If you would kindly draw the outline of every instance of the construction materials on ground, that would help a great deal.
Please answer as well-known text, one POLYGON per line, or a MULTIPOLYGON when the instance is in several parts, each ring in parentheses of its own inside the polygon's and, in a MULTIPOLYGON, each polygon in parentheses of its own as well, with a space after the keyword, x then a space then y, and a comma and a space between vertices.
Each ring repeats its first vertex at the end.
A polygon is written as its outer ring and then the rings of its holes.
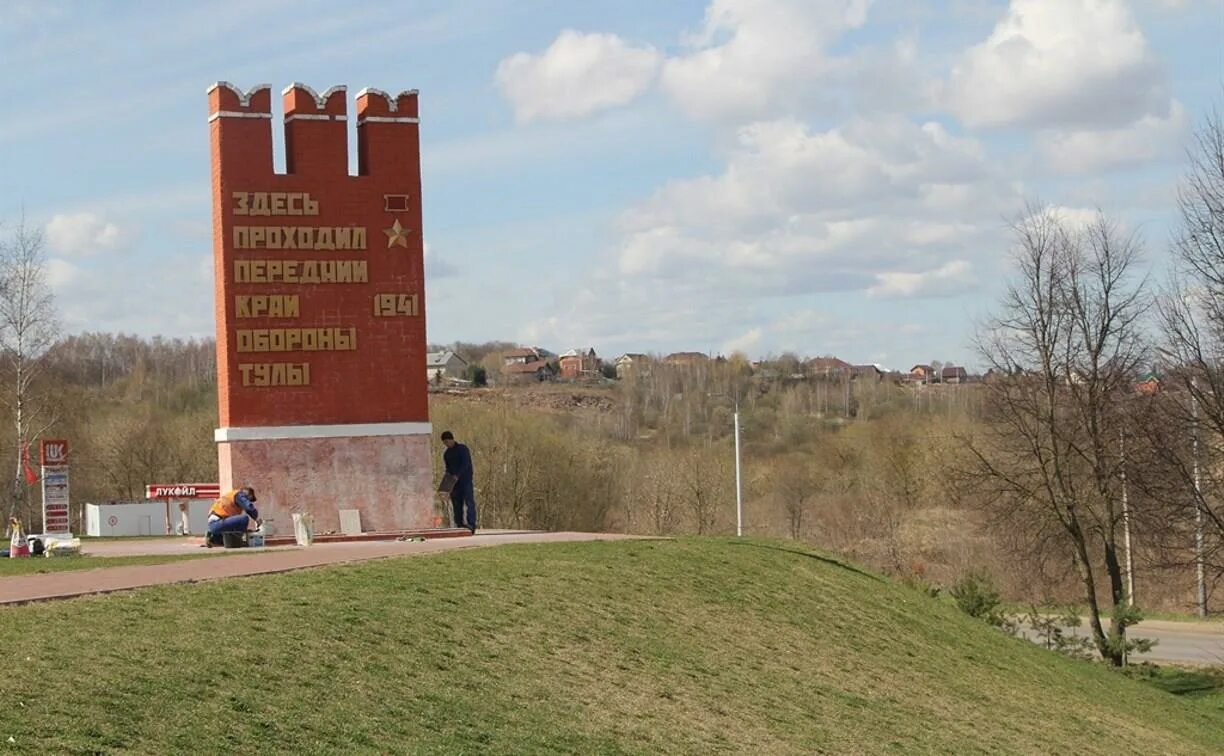
POLYGON ((294 539, 297 545, 302 546, 310 546, 313 539, 313 516, 307 513, 295 513, 292 515, 294 530, 294 539))
POLYGON ((345 535, 358 535, 362 533, 361 516, 360 510, 354 509, 338 509, 340 526, 340 532, 345 535))
POLYGON ((46 535, 42 537, 45 557, 69 557, 81 555, 81 539, 70 535, 64 536, 46 535))
POLYGON ((9 557, 13 558, 28 557, 31 555, 27 538, 19 520, 13 517, 10 522, 11 533, 9 557))

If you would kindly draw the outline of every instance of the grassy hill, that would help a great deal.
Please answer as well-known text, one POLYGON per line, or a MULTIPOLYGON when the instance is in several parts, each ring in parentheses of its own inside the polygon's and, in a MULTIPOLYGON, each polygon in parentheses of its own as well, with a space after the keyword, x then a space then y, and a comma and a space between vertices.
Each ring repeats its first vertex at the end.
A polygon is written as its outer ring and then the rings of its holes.
POLYGON ((788 543, 693 539, 674 541, 509 546, 53 603, 0 609, 0 643, 8 672, 0 691, 0 750, 55 752, 267 752, 698 753, 1053 752, 1207 753, 1224 751, 1224 705, 1219 698, 1181 698, 1088 663, 1073 662, 996 632, 937 600, 788 543))

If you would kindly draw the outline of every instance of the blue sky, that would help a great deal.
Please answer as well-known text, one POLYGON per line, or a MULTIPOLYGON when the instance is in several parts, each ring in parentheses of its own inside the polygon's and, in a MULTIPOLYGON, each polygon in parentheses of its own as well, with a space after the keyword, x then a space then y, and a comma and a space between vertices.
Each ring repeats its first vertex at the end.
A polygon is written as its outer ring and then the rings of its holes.
POLYGON ((790 350, 903 368, 933 358, 975 364, 970 343, 975 323, 987 316, 1009 266, 1007 225, 1030 200, 1058 206, 1073 220, 1100 208, 1145 238, 1152 274, 1160 276, 1174 219, 1173 202, 1188 136, 1209 107, 1224 105, 1224 0, 712 0, 669 2, 279 2, 78 2, 0 0, 0 222, 26 221, 46 229, 50 274, 67 331, 99 330, 186 337, 213 335, 208 144, 205 89, 213 82, 291 84, 421 91, 428 328, 431 341, 511 339, 560 351, 589 344, 607 357, 626 351, 743 351, 755 358, 790 350))

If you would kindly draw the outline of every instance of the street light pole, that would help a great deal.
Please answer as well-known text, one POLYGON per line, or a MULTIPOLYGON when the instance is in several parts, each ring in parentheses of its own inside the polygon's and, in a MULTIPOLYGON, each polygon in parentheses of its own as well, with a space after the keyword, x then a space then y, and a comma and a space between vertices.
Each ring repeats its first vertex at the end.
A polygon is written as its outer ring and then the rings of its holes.
POLYGON ((736 487, 737 531, 737 537, 742 537, 743 533, 742 498, 741 456, 739 415, 738 404, 738 398, 735 399, 734 422, 735 465, 736 487))

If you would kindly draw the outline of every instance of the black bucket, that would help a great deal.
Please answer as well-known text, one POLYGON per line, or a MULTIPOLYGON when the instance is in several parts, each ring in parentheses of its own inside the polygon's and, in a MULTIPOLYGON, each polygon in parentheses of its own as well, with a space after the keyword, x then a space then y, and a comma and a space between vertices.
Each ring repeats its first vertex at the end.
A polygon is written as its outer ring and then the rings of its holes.
POLYGON ((228 531, 222 533, 222 539, 224 548, 244 548, 248 546, 247 537, 246 533, 242 531, 228 531))

